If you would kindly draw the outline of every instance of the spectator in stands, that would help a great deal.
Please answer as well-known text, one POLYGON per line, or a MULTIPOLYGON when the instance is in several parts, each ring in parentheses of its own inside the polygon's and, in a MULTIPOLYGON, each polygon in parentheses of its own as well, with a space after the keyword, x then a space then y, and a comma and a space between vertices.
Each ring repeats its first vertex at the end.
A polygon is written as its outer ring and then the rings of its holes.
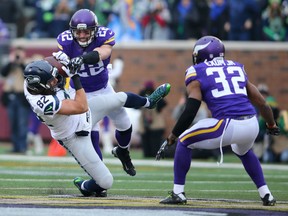
POLYGON ((259 115, 259 123, 260 129, 259 134, 256 140, 258 143, 258 148, 256 144, 256 152, 260 150, 259 145, 260 144, 262 148, 262 156, 259 158, 265 163, 288 163, 288 138, 287 140, 288 134, 288 114, 287 110, 280 111, 280 109, 275 98, 270 94, 267 84, 259 84, 258 87, 259 90, 265 99, 272 109, 275 119, 277 122, 281 131, 281 135, 276 137, 272 137, 266 133, 265 127, 265 123, 262 117, 259 115))
POLYGON ((227 40, 227 32, 225 29, 225 24, 227 23, 228 19, 228 9, 227 5, 226 0, 212 0, 210 6, 210 13, 208 25, 208 34, 215 36, 222 40, 227 40))
POLYGON ((1 41, 0 43, 2 43, 2 41, 5 41, 11 38, 10 37, 9 31, 6 25, 1 19, 0 17, 0 41, 1 41))
POLYGON ((284 163, 288 163, 288 110, 281 110, 278 120, 278 122, 281 132, 282 135, 279 138, 281 139, 276 139, 276 144, 278 141, 278 145, 276 151, 278 150, 279 153, 277 158, 279 161, 280 162, 284 163))
MULTIPOLYGON (((139 125, 139 132, 141 135, 141 145, 143 149, 144 158, 149 157, 155 157, 155 156, 163 141, 165 140, 164 135, 166 126, 165 121, 163 114, 163 109, 168 105, 165 99, 161 99, 158 103, 155 109, 151 110, 147 110, 141 109, 141 113, 139 125)), ((143 96, 151 94, 155 89, 153 81, 148 81, 144 83, 144 88, 140 90, 139 95, 143 96)))
POLYGON ((44 143, 39 130, 42 123, 38 118, 35 113, 31 110, 29 118, 29 127, 27 137, 27 145, 31 144, 33 147, 33 153, 37 154, 35 155, 39 155, 43 154, 44 150, 44 143))
POLYGON ((143 39, 161 40, 165 40, 170 39, 170 35, 171 35, 170 31, 169 24, 171 20, 171 15, 166 2, 163 0, 147 0, 146 3, 145 9, 146 9, 144 16, 143 16, 141 21, 143 32, 143 39))
POLYGON ((173 32, 173 39, 197 39, 204 35, 206 30, 207 30, 209 13, 209 8, 208 4, 206 0, 177 0, 172 7, 172 15, 171 28, 173 32))
POLYGON ((56 37, 62 32, 67 29, 69 29, 69 22, 72 15, 75 11, 75 1, 67 0, 59 0, 55 5, 55 11, 53 17, 53 26, 52 31, 51 33, 52 37, 56 37))
POLYGON ((88 9, 92 11, 94 11, 95 7, 95 3, 99 1, 100 0, 76 0, 76 6, 75 11, 82 9, 88 9))
POLYGON ((10 29, 10 37, 16 37, 17 35, 17 25, 18 21, 21 16, 21 11, 16 0, 0 0, 0 20, 1 18, 3 22, 6 23, 7 28, 10 29))
POLYGON ((53 14, 55 13, 54 0, 39 0, 35 3, 36 9, 36 25, 35 27, 29 36, 29 37, 36 38, 47 38, 52 37, 53 33, 54 30, 52 29, 54 28, 53 23, 54 16, 53 14))
POLYGON ((21 11, 19 10, 18 5, 16 2, 16 0, 0 0, 0 18, 6 23, 16 24, 17 22, 17 20, 20 16, 21 11))
POLYGON ((251 34, 251 30, 253 27, 253 21, 255 18, 259 13, 259 8, 257 7, 256 0, 227 0, 229 13, 229 19, 225 26, 225 28, 228 33, 228 40, 243 41, 247 41, 251 40, 252 36, 251 34))
MULTIPOLYGON (((255 141, 255 146, 253 147, 255 152, 258 157, 258 158, 264 162, 275 162, 274 153, 273 147, 272 147, 275 141, 275 137, 270 135, 266 133, 266 123, 264 119, 261 115, 258 114, 259 128, 259 132, 257 137, 255 141)), ((279 110, 278 105, 276 100, 269 92, 268 86, 265 84, 261 83, 257 87, 259 91, 263 96, 265 99, 267 103, 271 108, 276 122, 279 116, 279 110)))
POLYGON ((137 41, 142 40, 142 36, 140 20, 142 13, 143 8, 138 7, 140 6, 141 1, 126 0, 120 0, 115 2, 113 6, 113 12, 110 16, 109 18, 109 22, 107 27, 111 29, 115 32, 115 40, 120 42, 123 41, 137 41))
POLYGON ((4 82, 2 99, 2 103, 7 110, 9 120, 10 128, 11 140, 13 147, 10 153, 26 153, 27 149, 28 118, 29 120, 30 107, 24 96, 23 82, 24 82, 23 72, 25 67, 25 50, 21 47, 17 47, 11 54, 11 59, 9 63, 5 65, 1 71, 1 74, 4 78, 4 82))
POLYGON ((272 41, 284 41, 286 38, 286 29, 285 25, 286 19, 287 17, 284 16, 281 3, 281 0, 269 0, 269 3, 267 7, 263 12, 262 14, 263 28, 264 39, 272 41))

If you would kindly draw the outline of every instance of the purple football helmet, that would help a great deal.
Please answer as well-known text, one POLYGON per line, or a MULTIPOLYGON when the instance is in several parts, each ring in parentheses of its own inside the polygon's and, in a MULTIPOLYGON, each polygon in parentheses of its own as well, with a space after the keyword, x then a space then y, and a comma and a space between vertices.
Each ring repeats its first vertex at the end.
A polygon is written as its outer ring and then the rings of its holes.
POLYGON ((74 38, 79 44, 79 45, 83 47, 86 47, 94 40, 95 36, 96 31, 97 33, 98 21, 97 16, 91 11, 87 9, 80 9, 74 13, 70 21, 69 26, 70 24, 70 29, 74 38))
POLYGON ((224 45, 221 40, 216 37, 212 36, 205 36, 196 41, 196 42, 193 49, 192 60, 193 58, 193 64, 195 65, 205 61, 209 61, 216 57, 224 57, 225 53, 225 49, 224 45))

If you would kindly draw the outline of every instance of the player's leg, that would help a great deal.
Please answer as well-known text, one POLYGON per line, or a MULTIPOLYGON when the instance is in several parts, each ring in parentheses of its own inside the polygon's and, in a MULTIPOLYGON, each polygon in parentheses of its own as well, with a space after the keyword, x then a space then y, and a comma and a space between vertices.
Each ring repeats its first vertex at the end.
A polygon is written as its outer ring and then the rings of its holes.
POLYGON ((218 148, 220 144, 221 136, 223 133, 226 123, 226 121, 220 121, 217 119, 210 118, 201 120, 190 128, 183 132, 179 137, 175 153, 174 160, 174 182, 173 191, 171 191, 169 196, 159 202, 162 204, 185 204, 187 201, 184 190, 186 180, 186 176, 190 168, 193 152, 193 148, 213 149, 218 148))
POLYGON ((273 197, 266 183, 261 165, 259 160, 255 153, 253 152, 252 147, 255 140, 259 131, 258 121, 255 116, 254 118, 248 120, 238 121, 234 121, 232 120, 231 124, 234 125, 234 131, 237 131, 237 133, 232 133, 235 134, 232 138, 232 143, 238 143, 231 145, 232 150, 240 159, 247 173, 256 186, 258 190, 260 197, 263 201, 263 205, 267 206, 275 205, 276 201, 273 197))
POLYGON ((111 122, 108 116, 106 116, 102 119, 101 126, 101 137, 103 148, 103 152, 107 154, 110 154, 113 148, 113 140, 112 131, 111 131, 113 127, 112 128, 111 122))
POLYGON ((76 136, 67 141, 59 141, 65 148, 69 150, 69 151, 75 159, 84 170, 87 174, 93 178, 93 180, 85 181, 80 178, 75 178, 74 183, 84 196, 88 196, 101 194, 101 192, 108 189, 112 187, 113 181, 113 177, 109 170, 94 150, 91 141, 90 136, 76 136))
POLYGON ((108 114, 109 117, 112 121, 116 129, 115 132, 115 137, 119 145, 112 149, 112 154, 120 160, 123 166, 124 171, 128 174, 132 176, 136 176, 136 171, 134 166, 132 163, 129 150, 131 137, 132 133, 132 125, 130 121, 130 119, 126 111, 123 107, 122 107, 108 114))
POLYGON ((101 160, 103 160, 103 158, 99 143, 100 138, 99 137, 99 125, 98 123, 94 125, 91 132, 90 137, 91 135, 91 139, 93 146, 93 147, 96 152, 101 160))

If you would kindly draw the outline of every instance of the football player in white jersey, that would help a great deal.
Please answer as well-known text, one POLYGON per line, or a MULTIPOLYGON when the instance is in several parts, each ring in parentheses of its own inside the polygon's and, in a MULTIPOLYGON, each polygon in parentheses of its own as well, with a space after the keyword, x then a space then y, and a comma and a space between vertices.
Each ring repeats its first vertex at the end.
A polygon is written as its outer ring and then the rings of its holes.
POLYGON ((152 108, 157 104, 159 100, 166 96, 170 90, 170 84, 167 83, 160 86, 148 97, 144 97, 131 93, 120 92, 103 95, 99 95, 88 100, 77 73, 73 73, 67 68, 63 66, 63 68, 69 77, 71 77, 75 87, 76 93, 73 98, 64 90, 62 82, 63 78, 58 72, 57 68, 53 66, 45 60, 37 60, 27 65, 24 72, 25 81, 24 82, 24 92, 27 100, 30 104, 32 109, 43 123, 47 125, 51 132, 51 136, 67 149, 88 175, 93 178, 85 181, 79 177, 74 178, 74 184, 84 196, 96 196, 98 197, 107 196, 106 190, 112 187, 113 181, 113 177, 109 170, 94 150, 90 136, 91 128, 108 113, 121 107, 135 108, 142 107, 152 108))

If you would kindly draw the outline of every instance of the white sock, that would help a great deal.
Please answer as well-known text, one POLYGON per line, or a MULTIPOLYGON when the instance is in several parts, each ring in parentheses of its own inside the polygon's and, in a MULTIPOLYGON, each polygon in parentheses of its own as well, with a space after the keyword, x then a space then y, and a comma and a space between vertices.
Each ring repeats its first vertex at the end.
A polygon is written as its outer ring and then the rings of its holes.
POLYGON ((174 184, 173 191, 175 194, 183 193, 184 191, 184 185, 174 184))
POLYGON ((270 194, 269 199, 270 200, 274 199, 274 198, 271 193, 267 185, 264 185, 259 188, 258 189, 259 194, 262 199, 267 193, 270 194))
POLYGON ((84 183, 88 180, 86 180, 82 182, 81 187, 82 190, 86 191, 88 190, 84 187, 84 183))
POLYGON ((143 106, 145 107, 149 107, 150 105, 150 100, 149 102, 148 98, 146 98, 147 100, 145 105, 143 106))

